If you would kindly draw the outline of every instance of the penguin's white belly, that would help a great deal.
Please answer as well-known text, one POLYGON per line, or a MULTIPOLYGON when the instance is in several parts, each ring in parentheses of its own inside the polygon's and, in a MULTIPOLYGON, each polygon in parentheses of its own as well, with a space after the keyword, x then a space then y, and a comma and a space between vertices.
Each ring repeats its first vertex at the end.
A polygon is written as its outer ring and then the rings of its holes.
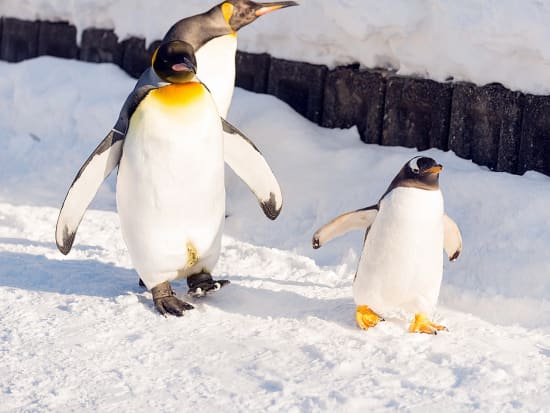
POLYGON ((144 99, 132 117, 125 141, 117 179, 117 203, 123 236, 133 263, 141 278, 150 289, 158 284, 205 270, 211 271, 219 255, 225 207, 223 144, 220 120, 214 102, 205 91, 204 96, 183 106, 169 107, 144 99))
POLYGON ((217 106, 220 116, 226 118, 231 102, 234 89, 235 77, 235 58, 237 47, 237 39, 236 34, 217 37, 209 41, 200 48, 196 53, 197 65, 197 77, 208 87, 217 106))
POLYGON ((443 199, 440 191, 431 191, 412 188, 396 188, 381 201, 380 209, 366 239, 353 288, 354 299, 357 305, 367 305, 379 314, 393 315, 403 313, 431 312, 437 303, 442 278, 443 260, 443 199))

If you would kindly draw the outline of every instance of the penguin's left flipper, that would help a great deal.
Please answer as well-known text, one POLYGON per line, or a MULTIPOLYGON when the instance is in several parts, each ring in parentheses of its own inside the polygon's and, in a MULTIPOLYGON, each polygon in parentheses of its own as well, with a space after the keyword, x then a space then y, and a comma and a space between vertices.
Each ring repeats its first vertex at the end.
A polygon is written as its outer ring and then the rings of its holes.
POLYGON ((455 261, 461 253, 462 249, 462 239, 460 231, 457 225, 450 217, 445 214, 443 218, 444 228, 444 248, 447 254, 450 261, 455 261))
POLYGON ((281 190, 279 184, 267 162, 254 143, 235 127, 221 117, 224 134, 224 160, 231 168, 247 185, 256 197, 263 211, 267 217, 273 220, 277 218, 281 210, 283 201, 281 190))
POLYGON ((315 250, 319 248, 329 241, 346 233, 352 230, 359 229, 363 229, 368 230, 376 218, 378 211, 378 205, 373 205, 368 207, 343 214, 335 218, 315 232, 312 241, 312 245, 315 250))
POLYGON ((124 139, 129 125, 129 119, 141 101, 153 87, 148 86, 133 90, 127 98, 120 112, 118 120, 115 126, 91 154, 82 166, 71 184, 60 211, 56 227, 56 243, 59 250, 66 256, 71 250, 77 230, 85 212, 104 180, 117 166, 121 158, 124 139))

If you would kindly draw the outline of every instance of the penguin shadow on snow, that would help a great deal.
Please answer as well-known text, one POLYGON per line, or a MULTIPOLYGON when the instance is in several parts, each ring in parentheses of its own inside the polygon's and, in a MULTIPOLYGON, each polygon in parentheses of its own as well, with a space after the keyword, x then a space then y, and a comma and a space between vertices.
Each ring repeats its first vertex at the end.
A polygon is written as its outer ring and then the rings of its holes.
MULTIPOLYGON (((0 256, 0 286, 21 289, 31 291, 112 298, 134 293, 145 310, 156 314, 151 300, 141 296, 145 290, 138 286, 138 276, 135 271, 92 260, 57 260, 38 255, 1 251, 0 256)), ((174 289, 178 296, 194 305, 198 311, 204 311, 203 305, 211 306, 227 313, 270 319, 289 318, 299 320, 314 317, 337 324, 347 329, 356 330, 354 318, 355 305, 351 297, 334 299, 312 298, 287 290, 274 290, 257 287, 243 286, 239 281, 252 279, 245 276, 228 276, 232 283, 218 292, 201 299, 191 299, 186 295, 187 287, 184 280, 174 281, 174 289)), ((307 287, 317 284, 289 281, 258 279, 278 284, 307 287)))
MULTIPOLYGON (((229 276, 226 278, 232 281, 230 285, 215 293, 204 298, 189 300, 182 293, 182 287, 176 284, 174 289, 178 296, 194 305, 198 311, 204 312, 203 304, 216 308, 226 313, 257 317, 264 319, 289 319, 302 320, 312 317, 328 322, 336 324, 362 337, 371 337, 372 333, 379 337, 385 337, 389 339, 396 336, 400 337, 405 336, 415 340, 423 341, 427 339, 426 335, 411 334, 407 332, 410 320, 397 317, 387 317, 375 327, 366 331, 358 328, 355 319, 356 306, 351 293, 351 286, 349 296, 335 299, 309 297, 290 291, 281 290, 277 291, 258 287, 249 287, 238 283, 237 279, 251 279, 243 276, 229 276)), ((300 285, 300 282, 292 282, 292 285, 300 285)), ((302 285, 307 286, 309 282, 302 285)), ((281 280, 280 284, 285 284, 281 280)))
POLYGON ((141 292, 137 284, 138 277, 134 270, 117 267, 111 264, 103 263, 93 260, 61 260, 49 259, 41 255, 1 251, 0 256, 0 286, 16 288, 32 291, 52 292, 62 294, 73 294, 109 298, 113 298, 130 292, 135 293, 141 292))
POLYGON ((328 284, 324 284, 320 282, 316 283, 309 281, 300 281, 284 280, 274 279, 266 277, 261 277, 245 276, 235 275, 230 278, 232 282, 239 281, 262 281, 280 285, 290 286, 305 287, 317 287, 332 288, 332 286, 328 284))
MULTIPOLYGON (((274 290, 257 287, 250 287, 239 284, 238 279, 249 279, 248 277, 228 276, 232 283, 221 290, 203 299, 193 301, 193 305, 205 304, 217 308, 223 312, 263 318, 281 318, 304 319, 310 317, 316 317, 323 320, 339 324, 346 328, 354 327, 354 320, 349 314, 353 314, 355 306, 351 298, 326 299, 309 297, 287 290, 274 290)), ((302 286, 306 287, 311 283, 306 283, 302 286)), ((291 285, 302 285, 298 282, 291 285)))
MULTIPOLYGON (((130 293, 135 294, 146 309, 154 312, 151 301, 140 296, 145 290, 138 286, 138 275, 134 270, 118 267, 112 264, 99 262, 94 260, 62 260, 50 259, 44 256, 25 253, 0 251, 0 286, 15 288, 31 291, 113 298, 130 293)), ((304 319, 308 317, 317 317, 323 320, 340 324, 347 328, 353 327, 353 320, 350 316, 354 308, 353 300, 349 298, 335 299, 312 298, 287 290, 273 290, 249 287, 239 284, 241 280, 252 280, 249 276, 228 276, 232 283, 218 292, 201 299, 190 299, 186 294, 187 288, 185 280, 174 281, 174 289, 178 296, 196 306, 199 311, 203 304, 217 308, 224 312, 266 318, 285 318, 304 319)), ((313 287, 319 285, 308 282, 286 281, 257 278, 271 283, 301 287, 313 287)), ((41 243, 27 240, 27 245, 44 244, 49 247, 51 243, 41 243)), ((10 243, 23 244, 18 240, 11 240, 10 243)))
MULTIPOLYGON (((44 256, 18 252, 0 251, 0 286, 15 288, 31 291, 113 298, 130 293, 135 294, 146 309, 154 312, 152 301, 140 296, 145 290, 138 286, 138 275, 134 270, 92 260, 51 259, 44 256)), ((309 282, 287 281, 229 275, 231 284, 216 293, 200 299, 189 299, 186 294, 187 288, 185 280, 174 281, 174 289, 178 296, 196 306, 199 310, 203 304, 217 308, 224 312, 266 318, 287 318, 304 319, 308 317, 315 317, 340 324, 347 328, 353 327, 353 321, 350 316, 355 306, 350 298, 334 299, 311 298, 288 290, 273 290, 249 287, 239 284, 240 281, 261 280, 276 284, 308 288, 322 285, 309 282)), ((52 247, 53 243, 5 238, 0 238, 1 243, 18 244, 28 246, 52 247)), ((93 245, 84 248, 99 248, 93 245)))
MULTIPOLYGON (((20 238, 6 237, 0 237, 0 244, 4 244, 17 245, 28 247, 44 247, 49 248, 53 250, 57 250, 55 242, 49 242, 32 240, 20 238)), ((87 251, 100 250, 104 250, 104 248, 100 246, 96 245, 84 245, 80 244, 78 248, 80 250, 87 251)))

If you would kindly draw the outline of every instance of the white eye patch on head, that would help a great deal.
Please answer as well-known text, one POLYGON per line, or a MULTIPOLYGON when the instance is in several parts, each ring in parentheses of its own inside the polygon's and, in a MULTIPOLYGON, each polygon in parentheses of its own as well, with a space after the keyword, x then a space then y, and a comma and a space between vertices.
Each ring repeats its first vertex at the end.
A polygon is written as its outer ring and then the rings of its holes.
POLYGON ((416 173, 418 173, 419 172, 418 161, 421 157, 415 157, 409 161, 409 166, 412 171, 416 173))

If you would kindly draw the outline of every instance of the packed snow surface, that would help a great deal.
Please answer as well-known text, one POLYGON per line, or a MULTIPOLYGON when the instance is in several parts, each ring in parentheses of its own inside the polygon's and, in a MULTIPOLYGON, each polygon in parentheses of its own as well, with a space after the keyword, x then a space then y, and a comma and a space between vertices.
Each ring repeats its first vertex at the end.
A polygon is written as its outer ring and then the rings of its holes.
MULTIPOLYGON (((273 97, 236 90, 230 120, 248 134, 264 153, 279 179, 286 199, 281 216, 274 223, 265 218, 251 193, 234 175, 228 174, 228 213, 221 257, 213 275, 233 283, 210 297, 192 302, 197 307, 182 318, 164 318, 154 311, 150 293, 140 289, 121 235, 114 199, 114 178, 105 184, 81 224, 73 250, 66 258, 55 249, 54 228, 61 202, 77 170, 114 123, 120 107, 134 82, 113 64, 98 65, 45 57, 18 64, 0 63, 0 358, 0 412, 116 411, 287 412, 441 411, 542 412, 550 407, 550 178, 531 171, 522 176, 491 172, 449 152, 423 151, 444 165, 441 182, 447 212, 460 225, 464 239, 464 252, 457 262, 445 264, 441 297, 434 319, 451 330, 432 336, 406 333, 407 320, 391 319, 366 332, 356 328, 351 286, 364 234, 359 230, 313 251, 310 238, 317 228, 340 213, 374 204, 403 163, 419 153, 414 150, 361 144, 356 130, 327 130, 314 125, 273 97)), ((185 297, 186 283, 176 282, 178 296, 185 297)))
MULTIPOLYGON (((277 57, 327 65, 331 67, 359 62, 362 66, 390 68, 404 75, 416 75, 442 81, 451 78, 468 81, 481 85, 497 81, 511 89, 538 94, 550 94, 550 2, 538 0, 328 0, 302 0, 299 7, 294 7, 275 12, 244 28, 239 35, 239 49, 251 52, 267 52, 277 57)), ((71 21, 81 31, 88 27, 94 27, 114 29, 121 39, 131 36, 145 37, 149 42, 161 38, 178 17, 185 17, 203 12, 219 2, 215 0, 165 0, 161 2, 146 0, 1 0, 0 15, 29 19, 60 20, 71 21)))

